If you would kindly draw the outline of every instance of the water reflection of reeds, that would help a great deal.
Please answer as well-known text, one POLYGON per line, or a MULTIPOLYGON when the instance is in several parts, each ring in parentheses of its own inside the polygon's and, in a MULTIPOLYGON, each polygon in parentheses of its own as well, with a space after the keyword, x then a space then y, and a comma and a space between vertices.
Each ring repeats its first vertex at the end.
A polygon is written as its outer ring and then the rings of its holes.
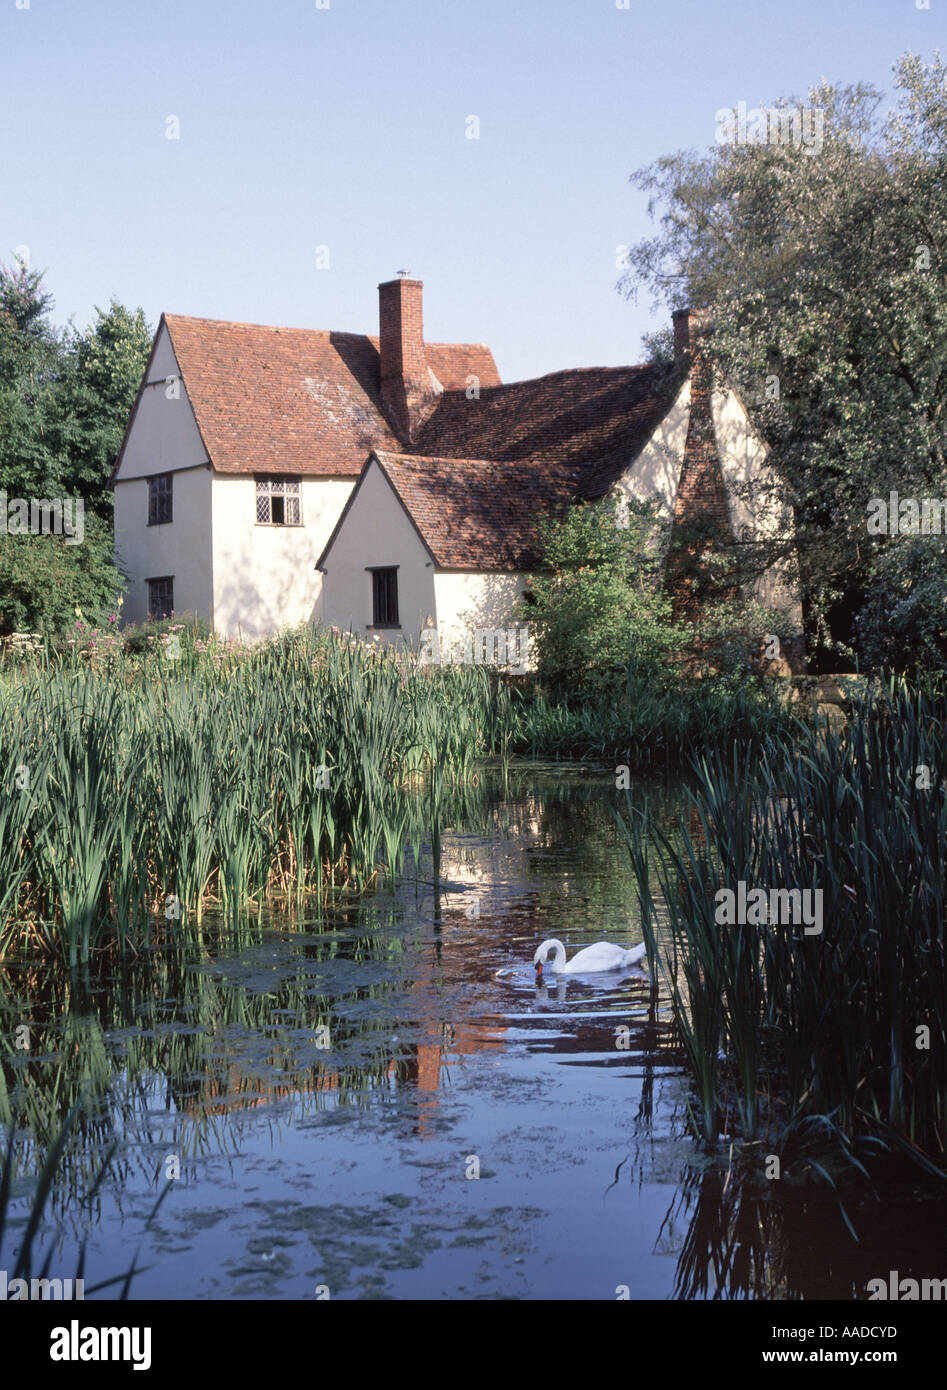
MULTIPOLYGON (((246 985, 228 976, 226 959, 213 962, 181 950, 149 953, 117 978, 96 979, 91 972, 69 976, 43 969, 4 972, 0 1002, 0 1123, 15 1123, 21 1136, 19 1167, 26 1171, 52 1144, 72 1106, 78 1108, 73 1133, 61 1161, 56 1183, 59 1200, 70 1202, 87 1189, 102 1154, 121 1141, 113 1172, 119 1183, 127 1179, 128 1152, 134 1152, 141 1166, 151 1130, 161 1131, 161 1144, 168 1143, 168 1122, 173 1127, 176 1150, 183 1157, 232 1147, 218 1121, 260 1104, 284 1097, 333 1095, 338 1102, 363 1103, 389 1086, 392 1066, 407 1071, 410 1059, 387 1040, 392 1024, 379 1025, 368 1012, 351 1020, 337 1011, 338 994, 320 990, 304 967, 283 972, 265 992, 263 970, 246 985), (16 1026, 25 1022, 31 1031, 29 1051, 18 1048, 16 1026), (330 1048, 322 1049, 317 1041, 320 1027, 330 1027, 330 1048), (168 1117, 157 1124, 156 1105, 168 1117)), ((368 1001, 381 1016, 401 986, 395 970, 349 991, 348 998, 368 1001)), ((353 956, 382 952, 379 938, 368 933, 355 940, 353 956)), ((262 933, 246 929, 244 946, 259 945, 262 933)))
MULTIPOLYGON (((613 779, 579 772, 480 766, 466 783, 440 785, 436 805, 443 831, 435 842, 422 815, 413 827, 397 883, 358 897, 337 888, 326 907, 311 904, 292 914, 261 912, 234 918, 207 911, 198 932, 172 931, 135 955, 104 951, 71 972, 50 959, 11 960, 0 971, 0 1115, 15 1121, 15 1168, 24 1180, 39 1166, 71 1104, 78 1105, 77 1126, 51 1193, 51 1209, 80 1240, 90 1223, 133 1212, 134 1195, 163 1190, 167 1155, 179 1157, 183 1184, 204 1182, 210 1160, 237 1158, 270 1133, 275 1154, 292 1128, 330 1130, 354 1114, 370 1126, 398 1115, 398 1132, 422 1138, 443 1133, 453 1114, 448 1092, 456 1069, 472 1053, 503 1048, 507 1021, 490 986, 495 966, 530 960, 539 936, 558 923, 569 941, 601 937, 637 942, 632 872, 619 849, 606 791, 613 779), (82 1202, 99 1171, 96 1161, 114 1146, 115 1158, 92 1206, 82 1202), (30 1027, 30 1050, 17 1047, 16 1027, 30 1027), (329 1047, 319 1046, 317 1031, 329 1028, 329 1047)), ((635 1037, 647 1071, 644 1107, 653 1105, 652 1073, 673 1063, 657 993, 641 980, 642 1016, 635 1037)), ((577 1047, 598 1046, 579 1024, 577 1047)))

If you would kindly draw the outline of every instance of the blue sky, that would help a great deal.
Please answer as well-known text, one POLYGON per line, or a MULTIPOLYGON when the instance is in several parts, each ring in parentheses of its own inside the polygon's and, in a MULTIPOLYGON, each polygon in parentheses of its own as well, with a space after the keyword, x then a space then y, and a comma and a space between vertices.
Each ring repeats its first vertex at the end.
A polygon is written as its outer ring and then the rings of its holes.
POLYGON ((717 109, 802 94, 818 80, 869 81, 890 91, 891 65, 900 53, 947 47, 947 0, 920 11, 915 0, 632 0, 624 10, 613 0, 328 0, 156 0, 9 0, 0 0, 0 260, 26 245, 56 299, 56 320, 84 324, 113 295, 156 320, 162 310, 225 319, 362 332, 377 330, 377 284, 403 267, 425 282, 425 331, 431 341, 489 341, 504 381, 573 366, 612 365, 641 360, 641 333, 663 325, 645 296, 634 306, 618 294, 617 248, 649 232, 644 197, 627 182, 631 171, 664 153, 713 144, 717 109), (169 116, 180 121, 180 139, 166 139, 169 116), (467 139, 469 116, 479 117, 480 139, 467 139), (328 270, 316 267, 319 247, 328 247, 328 270))

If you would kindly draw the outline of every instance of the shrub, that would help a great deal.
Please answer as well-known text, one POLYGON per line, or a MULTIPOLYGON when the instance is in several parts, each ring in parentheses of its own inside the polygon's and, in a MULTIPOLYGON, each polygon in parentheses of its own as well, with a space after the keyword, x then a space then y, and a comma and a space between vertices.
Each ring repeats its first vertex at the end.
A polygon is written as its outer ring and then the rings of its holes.
POLYGON ((768 608, 754 598, 726 600, 706 607, 699 615, 693 625, 695 641, 701 656, 711 668, 724 675, 735 675, 758 670, 767 638, 774 636, 779 639, 773 655, 781 654, 797 635, 788 614, 768 608))
POLYGON ((104 626, 116 606, 116 599, 125 584, 113 561, 111 528, 93 514, 85 514, 85 537, 79 545, 66 545, 64 537, 52 535, 4 535, 0 541, 0 635, 20 631, 38 632, 49 638, 64 637, 75 621, 77 606, 93 626, 104 626))
POLYGON ((150 619, 140 624, 129 625, 122 629, 125 651, 130 655, 146 655, 165 647, 172 637, 177 637, 182 654, 199 652, 213 640, 209 623, 204 619, 186 612, 163 619, 150 619))
POLYGON ((582 699, 623 688, 631 663, 639 672, 665 667, 686 641, 685 633, 672 621, 670 597, 662 589, 662 551, 664 524, 650 506, 631 500, 620 521, 610 501, 573 507, 563 521, 543 517, 538 524, 543 565, 528 579, 528 597, 515 616, 534 630, 539 678, 552 696, 582 699))

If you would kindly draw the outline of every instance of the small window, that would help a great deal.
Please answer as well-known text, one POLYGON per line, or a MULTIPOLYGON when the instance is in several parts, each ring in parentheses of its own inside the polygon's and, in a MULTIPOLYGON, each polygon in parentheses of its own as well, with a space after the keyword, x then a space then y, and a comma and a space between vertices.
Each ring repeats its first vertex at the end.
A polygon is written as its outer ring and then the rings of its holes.
POLYGON ((284 526, 301 526, 301 503, 300 482, 298 478, 274 476, 256 479, 256 520, 258 524, 284 526))
POLYGON ((399 627, 397 576, 397 567, 371 568, 373 591, 373 627, 399 627))
POLYGON ((173 590, 173 577, 161 577, 147 580, 149 600, 148 605, 148 614, 150 618, 155 620, 167 618, 173 614, 174 607, 173 590))
POLYGON ((148 490, 148 526, 170 523, 172 518, 173 475, 169 473, 155 476, 149 479, 148 490))

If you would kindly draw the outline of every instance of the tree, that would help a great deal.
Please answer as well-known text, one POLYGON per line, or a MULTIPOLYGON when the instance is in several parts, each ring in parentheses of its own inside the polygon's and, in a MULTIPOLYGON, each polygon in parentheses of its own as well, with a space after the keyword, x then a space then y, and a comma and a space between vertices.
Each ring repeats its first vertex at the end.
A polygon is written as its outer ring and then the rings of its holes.
POLYGON ((0 265, 0 488, 12 496, 62 496, 67 466, 60 450, 60 392, 64 346, 62 336, 51 326, 48 316, 54 302, 42 285, 42 274, 17 261, 11 269, 0 265))
POLYGON ((123 581, 113 563, 110 476, 147 357, 150 333, 141 308, 133 312, 113 300, 86 331, 58 330, 51 325, 52 297, 43 286, 43 274, 18 261, 12 268, 0 267, 0 488, 8 507, 14 499, 81 499, 84 511, 83 534, 75 545, 59 535, 7 534, 6 515, 0 539, 0 632, 22 630, 61 633, 72 623, 77 604, 92 623, 103 623, 113 609, 123 581))
POLYGON ((74 335, 69 345, 69 368, 65 378, 63 418, 69 422, 70 477, 74 488, 85 497, 87 504, 104 516, 111 516, 112 497, 110 478, 148 357, 152 335, 141 307, 132 312, 113 298, 107 311, 95 308, 96 320, 83 334, 74 335))
POLYGON ((0 541, 0 635, 15 632, 36 632, 52 638, 63 636, 76 625, 78 607, 86 625, 103 626, 117 609, 117 598, 123 586, 123 579, 113 563, 112 527, 93 513, 86 517, 82 544, 69 545, 63 537, 54 535, 4 535, 0 541))
MULTIPOLYGON (((715 329, 709 343, 717 368, 736 384, 770 446, 777 490, 795 509, 802 583, 811 627, 825 639, 851 647, 857 633, 883 651, 875 626, 884 613, 878 595, 891 581, 890 545, 870 542, 865 524, 869 501, 894 491, 915 498, 947 496, 947 71, 940 58, 928 65, 908 54, 894 67, 899 106, 885 121, 879 117, 880 94, 869 86, 821 87, 809 92, 808 127, 794 124, 800 104, 782 99, 766 123, 764 139, 719 144, 704 155, 679 152, 631 176, 649 195, 652 214, 661 207, 660 232, 634 246, 623 287, 632 296, 643 283, 658 299, 708 306, 715 329), (807 146, 793 132, 807 129, 813 137, 807 146)), ((903 617, 922 609, 909 601, 899 607, 903 617)), ((906 650, 913 648, 908 628, 899 635, 906 650)), ((917 633, 915 647, 933 649, 917 633)))

